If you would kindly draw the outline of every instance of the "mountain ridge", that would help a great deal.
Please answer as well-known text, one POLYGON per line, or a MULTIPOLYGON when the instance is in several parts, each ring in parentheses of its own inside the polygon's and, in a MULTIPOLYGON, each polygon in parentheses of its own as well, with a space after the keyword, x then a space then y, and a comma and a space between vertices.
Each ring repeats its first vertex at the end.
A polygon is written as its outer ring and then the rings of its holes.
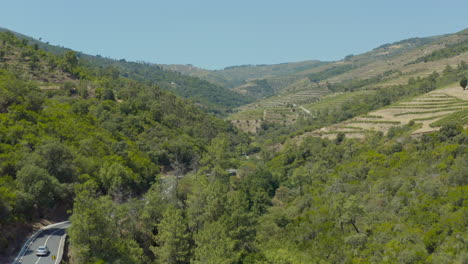
POLYGON ((329 63, 316 60, 304 60, 306 61, 293 62, 289 62, 274 64, 241 65, 239 65, 226 67, 220 70, 208 70, 190 65, 164 64, 160 65, 164 68, 180 72, 183 74, 204 78, 209 81, 223 85, 230 89, 246 84, 249 80, 262 79, 269 77, 273 77, 287 75, 298 72, 308 68, 312 68, 324 64, 329 63))
MULTIPOLYGON (((251 102, 252 100, 237 93, 228 90, 220 86, 196 77, 185 76, 177 72, 162 69, 159 65, 152 63, 126 61, 124 58, 119 60, 103 57, 99 55, 94 56, 77 51, 77 56, 83 64, 97 71, 111 73, 126 78, 142 81, 160 86, 162 89, 171 91, 182 97, 190 99, 209 112, 221 115, 224 115, 235 107, 251 102)), ((72 49, 48 44, 28 36, 4 28, 0 28, 0 32, 11 32, 21 39, 25 39, 30 44, 44 50, 59 56, 63 56, 67 52, 72 51, 72 49)))

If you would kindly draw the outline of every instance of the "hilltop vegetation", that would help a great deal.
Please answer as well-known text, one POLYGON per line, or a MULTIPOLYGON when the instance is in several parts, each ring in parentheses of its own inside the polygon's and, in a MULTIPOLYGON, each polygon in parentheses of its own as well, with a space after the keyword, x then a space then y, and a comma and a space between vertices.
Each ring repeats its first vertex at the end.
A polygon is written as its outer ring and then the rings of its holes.
POLYGON ((411 64, 421 62, 426 62, 439 60, 445 58, 450 58, 468 51, 468 40, 465 40, 464 42, 447 45, 443 48, 435 51, 428 55, 421 57, 410 63, 411 64))
MULTIPOLYGON (((123 59, 117 60, 103 57, 99 55, 93 56, 79 52, 75 56, 80 60, 80 65, 92 70, 93 74, 101 76, 108 76, 114 78, 118 76, 134 80, 150 85, 157 85, 164 90, 171 91, 179 96, 190 99, 205 110, 222 116, 229 112, 234 108, 252 101, 250 98, 228 90, 220 86, 195 77, 186 76, 174 71, 166 70, 156 64, 140 62, 128 62, 123 59)), ((35 50, 40 49, 45 55, 44 51, 48 51, 57 56, 61 57, 73 51, 66 48, 50 45, 18 33, 14 33, 19 37, 19 41, 30 44, 35 50)), ((0 28, 0 31, 9 32, 5 29, 0 28)), ((33 61, 36 58, 32 57, 33 61)), ((41 67, 36 68, 41 69, 41 67)))
POLYGON ((176 72, 165 70, 156 64, 130 62, 105 59, 97 57, 83 56, 83 64, 99 72, 109 72, 112 74, 124 77, 151 85, 157 85, 165 90, 170 91, 179 96, 190 99, 209 112, 223 115, 229 112, 234 108, 252 101, 249 97, 241 95, 204 80, 194 77, 186 76, 176 72))

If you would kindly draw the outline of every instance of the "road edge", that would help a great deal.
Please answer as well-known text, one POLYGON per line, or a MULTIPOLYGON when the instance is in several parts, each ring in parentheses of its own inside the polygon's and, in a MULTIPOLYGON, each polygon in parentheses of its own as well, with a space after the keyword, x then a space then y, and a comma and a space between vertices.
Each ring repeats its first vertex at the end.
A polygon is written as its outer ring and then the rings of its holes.
POLYGON ((65 240, 67 236, 66 232, 62 237, 61 237, 58 249, 58 253, 56 259, 55 264, 61 263, 63 257, 65 242, 65 240))
POLYGON ((50 225, 44 227, 35 232, 24 244, 19 252, 17 256, 12 263, 13 264, 17 264, 21 261, 24 256, 25 253, 36 237, 44 231, 48 229, 62 224, 69 223, 69 221, 62 221, 64 222, 57 223, 50 225))

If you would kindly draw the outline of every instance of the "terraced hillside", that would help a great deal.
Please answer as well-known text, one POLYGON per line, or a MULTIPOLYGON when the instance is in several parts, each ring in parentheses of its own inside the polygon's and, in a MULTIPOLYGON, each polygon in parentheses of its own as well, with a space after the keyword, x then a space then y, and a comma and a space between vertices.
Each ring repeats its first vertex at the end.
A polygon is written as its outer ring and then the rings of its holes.
POLYGON ((414 124, 412 134, 414 135, 432 132, 438 130, 443 121, 455 116, 460 120, 465 120, 468 115, 466 109, 468 109, 468 90, 463 90, 458 86, 449 86, 451 87, 436 90, 409 100, 405 101, 371 112, 366 115, 356 117, 341 123, 326 127, 304 134, 304 136, 308 135, 319 136, 330 138, 335 138, 338 133, 344 133, 347 137, 362 138, 368 131, 378 131, 386 133, 393 127, 410 124, 414 124))
POLYGON ((275 96, 274 100, 270 99, 240 107, 240 111, 234 114, 230 115, 228 119, 237 127, 247 132, 256 133, 260 128, 263 121, 287 125, 293 124, 302 115, 308 118, 316 118, 320 113, 333 111, 345 103, 357 100, 364 95, 373 94, 374 90, 368 90, 353 92, 349 92, 329 93, 326 89, 319 92, 315 91, 288 94, 275 96))
MULTIPOLYGON (((324 109, 330 109, 330 105, 341 105, 339 99, 346 100, 351 100, 354 92, 367 91, 367 93, 393 86, 406 84, 433 74, 435 71, 439 74, 451 71, 468 60, 468 29, 454 34, 424 38, 415 38, 384 45, 366 53, 354 56, 348 56, 344 60, 326 64, 289 75, 267 78, 262 81, 275 95, 247 105, 242 106, 236 109, 238 113, 234 113, 229 119, 236 121, 240 115, 246 121, 253 111, 257 113, 261 111, 272 112, 274 108, 292 106, 311 115, 324 109), (337 98, 329 101, 328 96, 337 98)), ((375 118, 371 120, 356 120, 362 124, 358 127, 364 127, 363 122, 370 122, 382 128, 399 124, 400 120, 391 120, 383 123, 375 118)), ((286 119, 282 121, 273 118, 274 122, 288 124, 295 118, 290 115, 282 115, 286 119)), ((359 129, 345 130, 349 134, 354 133, 358 135, 362 134, 359 129)), ((259 89, 253 82, 243 86, 243 92, 246 87, 259 89)), ((373 129, 368 124, 368 129, 373 129)))
POLYGON ((363 90, 365 91, 349 92, 339 92, 326 95, 321 98, 320 97, 320 101, 308 104, 301 106, 312 114, 310 115, 317 116, 320 112, 327 111, 331 111, 339 107, 346 102, 350 102, 354 101, 360 97, 364 95, 375 93, 375 91, 371 90, 363 90))
POLYGON ((276 108, 288 106, 296 104, 296 105, 305 104, 317 101, 323 96, 329 93, 329 91, 325 89, 318 89, 316 90, 305 90, 295 93, 291 93, 278 95, 267 99, 268 100, 262 100, 258 102, 243 106, 238 109, 241 111, 250 110, 254 109, 263 108, 271 109, 269 108, 276 108))
POLYGON ((228 119, 238 128, 247 132, 256 133, 263 122, 280 123, 278 124, 288 125, 294 123, 298 118, 300 114, 304 114, 311 115, 311 112, 300 105, 304 104, 308 104, 319 101, 321 97, 330 92, 324 88, 319 90, 305 90, 298 93, 292 93, 279 95, 272 97, 267 100, 262 100, 255 103, 243 106, 237 109, 237 113, 230 115, 228 119))

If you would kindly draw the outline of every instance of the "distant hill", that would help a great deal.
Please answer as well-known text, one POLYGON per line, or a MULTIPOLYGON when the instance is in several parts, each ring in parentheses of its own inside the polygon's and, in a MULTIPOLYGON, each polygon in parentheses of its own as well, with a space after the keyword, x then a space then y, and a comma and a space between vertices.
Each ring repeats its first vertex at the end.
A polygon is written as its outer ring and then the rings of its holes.
POLYGON ((186 75, 195 76, 223 86, 229 89, 244 85, 253 80, 293 74, 317 67, 321 65, 327 64, 327 62, 323 62, 316 60, 311 60, 309 61, 297 62, 268 65, 244 65, 227 67, 221 70, 215 70, 211 71, 202 69, 191 65, 161 65, 163 68, 179 72, 186 75))
MULTIPOLYGON (((252 121, 257 120, 259 111, 266 111, 263 116, 267 118, 272 115, 266 113, 281 111, 277 109, 292 105, 298 106, 319 101, 321 97, 338 92, 346 92, 362 90, 373 90, 389 86, 407 83, 409 79, 427 76, 434 71, 442 72, 447 66, 456 67, 463 60, 468 61, 467 42, 468 29, 454 34, 419 38, 417 37, 382 45, 366 53, 355 55, 349 55, 339 61, 331 62, 309 61, 271 65, 248 65, 228 67, 222 70, 207 70, 189 65, 159 65, 165 69, 176 71, 189 76, 195 76, 222 86, 246 97, 255 99, 255 102, 241 106, 236 110, 240 114, 235 114, 228 119, 235 120, 238 116, 247 121, 251 110, 252 121)), ((281 122, 287 124, 297 119, 283 113, 279 116, 286 116, 281 122)), ((299 107, 299 111, 291 112, 296 114, 301 111, 299 107)), ((276 117, 272 120, 282 120, 276 117)))
MULTIPOLYGON (((165 69, 155 64, 140 62, 130 62, 122 59, 118 60, 103 57, 99 55, 94 56, 78 52, 77 56, 86 67, 90 67, 99 72, 105 72, 150 84, 155 84, 165 90, 171 91, 180 96, 191 99, 200 106, 208 111, 220 114, 225 113, 238 106, 251 102, 252 100, 247 97, 231 91, 223 87, 199 78, 180 74, 180 73, 165 69)), ((27 40, 30 45, 35 45, 39 48, 57 55, 61 56, 71 49, 62 47, 51 45, 19 33, 13 32, 18 38, 27 40)), ((0 27, 0 31, 10 31, 8 30, 0 27)))

